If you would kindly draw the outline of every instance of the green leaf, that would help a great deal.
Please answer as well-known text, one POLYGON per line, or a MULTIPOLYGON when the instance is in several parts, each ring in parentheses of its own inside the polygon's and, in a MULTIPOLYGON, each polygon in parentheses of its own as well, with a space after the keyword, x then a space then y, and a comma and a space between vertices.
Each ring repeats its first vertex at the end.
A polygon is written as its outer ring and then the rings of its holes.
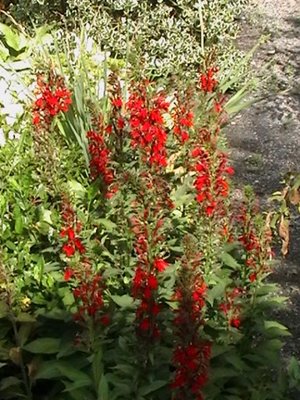
POLYGON ((216 381, 223 378, 229 378, 238 376, 239 374, 238 372, 232 369, 227 368, 223 368, 219 367, 221 368, 214 368, 214 370, 212 380, 215 381, 216 381))
POLYGON ((9 52, 7 48, 4 46, 2 42, 0 42, 0 59, 1 61, 5 61, 9 56, 9 52))
POLYGON ((45 361, 39 365, 38 371, 37 372, 34 377, 36 381, 37 380, 42 379, 46 379, 46 380, 55 378, 61 376, 61 373, 57 367, 58 361, 54 360, 50 360, 52 361, 45 361))
MULTIPOLYGON (((299 362, 295 357, 291 357, 290 361, 288 365, 288 371, 289 375, 296 383, 300 384, 300 367, 299 362)), ((294 381, 293 383, 295 384, 294 381)))
POLYGON ((26 322, 31 323, 36 322, 36 318, 34 316, 27 313, 19 313, 16 318, 17 321, 20 322, 26 322))
POLYGON ((212 358, 217 357, 220 355, 224 355, 224 353, 228 353, 228 352, 232 351, 231 348, 225 345, 220 345, 214 344, 212 348, 212 358))
POLYGON ((123 308, 132 308, 134 304, 134 301, 132 297, 128 295, 124 295, 120 296, 116 295, 112 295, 111 297, 114 302, 119 306, 123 308))
POLYGON ((102 374, 103 374, 103 368, 102 359, 103 355, 101 349, 99 349, 93 356, 92 363, 92 367, 94 382, 100 382, 102 374))
POLYGON ((0 23, 0 31, 2 34, 8 46, 17 51, 19 50, 19 47, 20 41, 18 33, 14 30, 12 29, 8 26, 4 24, 0 23))
POLYGON ((138 392, 139 396, 145 396, 156 391, 161 388, 167 385, 169 383, 166 381, 160 380, 156 380, 158 381, 155 381, 146 386, 142 387, 138 392))
POLYGON ((72 194, 74 194, 77 198, 82 199, 84 198, 87 192, 86 188, 81 184, 78 182, 74 180, 70 180, 69 182, 68 180, 68 186, 72 194))
POLYGON ((240 264, 228 253, 222 253, 220 256, 221 261, 227 266, 234 269, 238 269, 240 268, 240 264))
MULTIPOLYGON (((72 382, 78 383, 78 386, 72 386, 72 390, 79 388, 79 387, 90 386, 92 385, 92 381, 90 377, 85 373, 81 371, 75 366, 69 362, 62 361, 58 360, 49 360, 51 361, 46 361, 41 364, 35 376, 35 380, 44 379, 51 379, 59 377, 64 377, 68 378, 72 382)), ((69 389, 64 390, 68 391, 69 389)))
POLYGON ((256 291, 256 295, 258 296, 269 295, 270 293, 274 293, 278 291, 277 286, 274 284, 266 284, 261 287, 259 287, 256 291))
POLYGON ((42 207, 41 206, 40 215, 40 222, 45 222, 50 225, 52 225, 53 222, 51 218, 52 212, 49 210, 45 209, 42 207))
POLYGON ((288 329, 287 327, 276 321, 264 321, 264 327, 267 329, 273 328, 277 328, 283 331, 287 331, 288 329))
POLYGON ((24 226, 23 221, 23 217, 21 213, 20 207, 17 204, 14 208, 13 215, 14 213, 15 226, 14 228, 16 233, 18 234, 22 234, 24 226))
POLYGON ((2 23, 0 23, 0 31, 4 37, 5 41, 9 47, 16 51, 19 51, 26 46, 26 40, 24 36, 25 35, 23 35, 17 31, 2 23))
POLYGON ((67 362, 61 361, 57 362, 57 367, 60 372, 62 376, 66 377, 72 381, 77 382, 77 381, 82 383, 81 384, 85 383, 85 385, 91 385, 92 381, 90 377, 85 373, 81 371, 72 364, 67 362))
POLYGON ((98 396, 97 400, 109 400, 109 389, 108 382, 105 376, 106 375, 102 375, 101 379, 99 383, 98 390, 98 396))
POLYGON ((99 224, 104 226, 104 227, 108 232, 112 232, 116 229, 117 225, 113 222, 107 219, 103 218, 100 218, 95 221, 95 222, 99 224))
POLYGON ((5 301, 0 301, 0 318, 5 318, 7 316, 8 312, 8 307, 5 301))
POLYGON ((225 360, 233 366, 236 370, 241 371, 245 370, 247 367, 246 363, 238 356, 238 354, 233 353, 229 353, 224 356, 225 360))
MULTIPOLYGON (((76 390, 80 389, 84 387, 91 386, 91 382, 90 381, 82 380, 84 381, 79 380, 78 381, 72 382, 63 381, 65 388, 63 392, 72 392, 76 390)), ((84 398, 86 398, 85 396, 84 398)))
POLYGON ((207 298, 208 302, 212 305, 213 305, 215 299, 219 299, 220 298, 224 295, 226 287, 228 282, 224 279, 216 285, 210 290, 208 291, 207 298))
POLYGON ((189 193, 190 191, 189 178, 186 178, 183 184, 177 188, 175 192, 171 195, 172 200, 175 204, 175 208, 177 208, 185 204, 189 204, 193 199, 194 198, 194 194, 193 193, 189 193))
POLYGON ((264 321, 264 329, 265 329, 264 333, 267 337, 272 338, 277 338, 281 336, 291 336, 291 334, 288 330, 288 328, 276 321, 264 321))
POLYGON ((30 323, 22 323, 18 332, 18 335, 21 347, 22 346, 24 346, 28 339, 33 329, 33 325, 30 323))
POLYGON ((4 390, 9 388, 13 386, 17 386, 23 383, 21 382, 23 381, 15 377, 11 376, 6 378, 1 379, 0 387, 0 391, 4 391, 4 390))
POLYGON ((58 320, 65 320, 69 318, 70 317, 70 313, 65 310, 60 309, 56 307, 55 307, 49 311, 46 311, 42 309, 39 309, 38 314, 41 315, 46 318, 58 320))
MULTIPOLYGON (((256 351, 256 355, 260 357, 261 357, 261 362, 265 363, 266 362, 270 362, 274 365, 279 361, 280 353, 279 353, 282 347, 282 341, 276 338, 273 339, 264 341, 257 347, 256 351)), ((246 357, 250 359, 250 356, 246 357)))
POLYGON ((59 352, 60 344, 60 339, 54 338, 40 338, 28 344, 23 347, 26 351, 37 354, 54 354, 59 352))

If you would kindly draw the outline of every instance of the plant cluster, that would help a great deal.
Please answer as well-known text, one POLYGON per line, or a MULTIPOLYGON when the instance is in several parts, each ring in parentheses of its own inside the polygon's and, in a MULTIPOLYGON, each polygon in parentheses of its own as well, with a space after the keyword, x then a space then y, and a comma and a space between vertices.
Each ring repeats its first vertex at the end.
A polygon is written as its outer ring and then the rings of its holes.
MULTIPOLYGON (((90 24, 89 33, 82 32, 81 37, 65 32, 70 39, 68 43, 47 34, 48 27, 40 27, 32 38, 14 21, 17 29, 0 24, 0 54, 5 79, 0 79, 6 98, 15 108, 1 104, 2 141, 0 151, 0 399, 89 400, 284 400, 289 389, 299 386, 300 367, 294 357, 288 366, 289 380, 281 364, 282 337, 289 334, 286 328, 270 318, 270 310, 282 305, 285 299, 277 295, 275 285, 268 284, 267 277, 272 272, 271 221, 262 217, 252 191, 248 188, 241 194, 232 187, 233 168, 229 161, 222 129, 230 115, 249 103, 242 102, 255 81, 248 81, 229 99, 228 90, 239 83, 241 74, 251 57, 251 52, 240 62, 234 61, 231 70, 216 64, 220 50, 228 48, 236 32, 235 18, 247 1, 125 1, 51 2, 40 0, 14 4, 14 15, 20 17, 25 5, 34 7, 38 18, 51 18, 52 9, 66 15, 70 26, 73 17, 90 24), (171 83, 152 78, 162 75, 172 75, 171 83), (179 71, 186 73, 184 84, 176 79, 179 71), (17 85, 9 84, 15 76, 25 78, 17 85), (101 37, 101 52, 94 43, 101 37), (19 141, 8 140, 19 134, 19 141)), ((294 202, 298 201, 298 185, 293 190, 294 202)))
POLYGON ((106 81, 107 93, 99 101, 81 103, 82 93, 70 85, 53 69, 37 77, 37 89, 26 127, 19 142, 9 142, 0 149, 1 177, 1 201, 0 206, 1 238, 0 276, 1 318, 0 341, 1 374, 0 393, 3 399, 132 399, 283 400, 289 384, 279 367, 281 343, 280 337, 289 334, 284 326, 267 318, 269 310, 284 300, 276 294, 276 287, 265 282, 272 269, 270 225, 259 216, 256 203, 249 189, 240 199, 231 188, 231 176, 234 171, 228 160, 221 129, 226 117, 226 99, 221 91, 215 66, 211 65, 188 85, 169 92, 161 85, 143 77, 129 79, 125 83, 113 72, 106 81), (272 379, 275 373, 277 384, 272 379))

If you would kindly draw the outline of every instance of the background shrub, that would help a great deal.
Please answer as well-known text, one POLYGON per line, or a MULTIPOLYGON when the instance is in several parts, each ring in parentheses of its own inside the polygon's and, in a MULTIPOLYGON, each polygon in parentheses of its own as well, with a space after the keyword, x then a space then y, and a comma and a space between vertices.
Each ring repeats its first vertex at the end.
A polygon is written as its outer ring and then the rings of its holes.
POLYGON ((231 44, 238 31, 236 19, 245 7, 249 0, 206 0, 202 1, 182 0, 140 0, 98 0, 40 1, 33 1, 18 1, 11 5, 11 11, 18 20, 33 25, 58 21, 65 17, 68 28, 79 29, 84 25, 89 24, 91 36, 99 43, 102 48, 111 51, 113 57, 124 58, 129 50, 133 50, 135 54, 145 65, 149 69, 159 75, 177 74, 181 71, 185 74, 198 68, 203 58, 203 52, 202 45, 205 44, 206 52, 218 55, 226 53, 231 57, 223 57, 223 63, 228 66, 232 65, 240 55, 239 51, 233 49, 231 44))

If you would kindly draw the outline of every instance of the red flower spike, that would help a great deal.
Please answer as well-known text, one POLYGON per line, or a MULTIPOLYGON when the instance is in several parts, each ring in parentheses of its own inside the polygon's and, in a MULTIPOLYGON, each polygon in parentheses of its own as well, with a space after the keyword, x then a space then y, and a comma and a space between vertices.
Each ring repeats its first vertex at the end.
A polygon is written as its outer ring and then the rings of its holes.
POLYGON ((132 147, 141 151, 146 162, 159 168, 167 166, 166 142, 167 138, 167 132, 165 129, 162 113, 166 111, 169 104, 163 100, 163 95, 161 94, 151 99, 146 99, 147 95, 144 87, 139 87, 133 90, 126 105, 126 107, 129 112, 129 122, 132 147))
POLYGON ((240 319, 236 317, 234 319, 233 317, 230 321, 230 325, 233 327, 238 329, 240 327, 241 323, 240 319))
POLYGON ((111 320, 109 315, 107 314, 103 315, 100 319, 100 323, 104 326, 108 326, 110 324, 111 320))
POLYGON ((155 259, 154 262, 154 268, 159 272, 163 272, 168 266, 169 265, 165 260, 161 259, 155 259))
POLYGON ((64 280, 67 281, 68 281, 73 277, 74 273, 73 269, 69 268, 66 268, 65 271, 64 276, 64 280))
POLYGON ((215 78, 214 75, 217 70, 216 68, 209 68, 206 72, 201 74, 200 77, 200 87, 202 91, 206 93, 210 93, 214 92, 218 84, 218 82, 215 78))
POLYGON ((80 239, 79 238, 75 238, 74 241, 75 248, 80 252, 80 254, 86 253, 85 252, 85 248, 80 239))
POLYGON ((252 283, 256 281, 257 279, 257 274, 256 273, 252 273, 249 275, 249 279, 252 283))
POLYGON ((121 108, 123 104, 123 102, 121 98, 117 97, 118 98, 114 98, 112 101, 112 105, 117 108, 121 108))
POLYGON ((61 112, 67 112, 72 101, 71 98, 71 94, 64 84, 62 77, 55 75, 50 70, 50 76, 48 80, 43 76, 39 76, 37 80, 37 95, 38 97, 33 106, 33 124, 38 128, 48 128, 52 122, 53 118, 61 112))
POLYGON ((74 241, 75 237, 75 233, 73 228, 69 227, 71 228, 67 228, 67 233, 66 231, 69 240, 72 241, 74 241))
POLYGON ((67 257, 72 257, 75 253, 75 247, 71 244, 64 244, 62 248, 63 251, 67 257))
POLYGON ((152 290, 156 290, 158 287, 158 281, 156 277, 157 276, 151 275, 149 275, 147 281, 147 283, 150 289, 152 290))
MULTIPOLYGON (((109 167, 110 159, 110 151, 105 142, 104 133, 102 132, 90 131, 86 133, 89 141, 89 150, 91 158, 90 162, 90 166, 91 176, 94 180, 101 176, 104 184, 108 187, 113 183, 114 179, 114 171, 109 167)), ((112 195, 106 197, 112 197, 114 191, 108 191, 112 195)))
POLYGON ((204 323, 203 315, 201 311, 205 305, 205 297, 207 289, 206 285, 202 278, 196 270, 200 261, 198 252, 186 255, 182 262, 182 267, 181 274, 175 294, 178 303, 178 307, 174 321, 174 327, 177 338, 177 345, 173 354, 173 364, 176 369, 174 378, 170 386, 175 389, 174 400, 189 398, 200 398, 202 395, 202 390, 207 381, 208 376, 207 372, 211 351, 211 344, 202 340, 199 336, 199 329, 204 323), (188 330, 182 329, 183 326, 188 326, 188 330))
POLYGON ((150 325, 150 320, 147 318, 144 319, 140 322, 139 327, 141 331, 149 331, 151 324, 150 325))

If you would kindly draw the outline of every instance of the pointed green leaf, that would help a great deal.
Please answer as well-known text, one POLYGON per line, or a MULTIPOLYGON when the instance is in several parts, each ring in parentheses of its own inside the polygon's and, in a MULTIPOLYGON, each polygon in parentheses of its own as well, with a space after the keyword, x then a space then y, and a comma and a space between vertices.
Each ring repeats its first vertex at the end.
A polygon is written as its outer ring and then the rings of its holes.
POLYGON ((145 396, 158 390, 167 385, 169 383, 166 381, 160 380, 156 380, 158 381, 155 381, 146 386, 145 386, 139 390, 139 396, 145 396))
POLYGON ((102 375, 101 379, 99 383, 98 391, 98 395, 97 400, 109 400, 109 388, 107 380, 105 376, 106 375, 102 375))
POLYGON ((131 296, 127 295, 117 296, 119 295, 112 295, 111 297, 114 302, 119 306, 123 308, 132 308, 134 304, 133 298, 131 296))
POLYGON ((221 261, 227 266, 234 269, 238 269, 240 268, 240 264, 228 253, 222 253, 220 256, 221 261))
POLYGON ((39 354, 37 353, 46 354, 54 354, 59 352, 60 344, 60 339, 54 338, 39 338, 41 339, 37 339, 23 347, 25 350, 29 352, 39 354))

